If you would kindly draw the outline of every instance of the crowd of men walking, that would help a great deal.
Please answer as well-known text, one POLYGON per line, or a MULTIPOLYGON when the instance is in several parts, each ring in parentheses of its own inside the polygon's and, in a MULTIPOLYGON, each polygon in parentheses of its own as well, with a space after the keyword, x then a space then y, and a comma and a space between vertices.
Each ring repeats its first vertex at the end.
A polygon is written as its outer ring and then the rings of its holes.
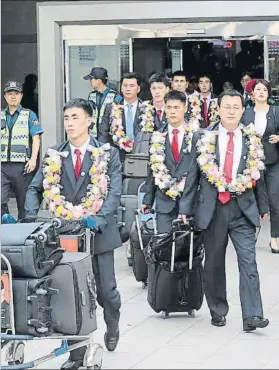
MULTIPOLYGON (((224 326, 229 308, 226 295, 225 256, 229 236, 237 253, 240 278, 240 293, 244 332, 268 326, 268 320, 264 319, 255 253, 256 228, 260 226, 260 219, 266 219, 270 212, 271 232, 270 248, 273 253, 279 253, 279 190, 277 183, 279 176, 279 108, 270 103, 271 92, 268 82, 262 79, 253 80, 248 72, 244 73, 241 81, 244 91, 239 93, 226 85, 218 98, 212 92, 212 83, 209 75, 200 75, 197 89, 190 94, 186 92, 189 82, 183 70, 173 73, 171 81, 162 73, 155 73, 148 79, 152 100, 143 102, 138 97, 140 90, 140 77, 134 72, 124 74, 120 80, 121 94, 110 88, 108 82, 108 72, 103 68, 97 66, 84 79, 89 81, 93 89, 88 99, 76 98, 66 103, 63 109, 67 140, 62 143, 53 143, 54 147, 43 156, 43 164, 38 171, 34 171, 40 147, 40 138, 43 132, 35 113, 21 107, 22 85, 15 81, 9 81, 3 90, 7 105, 1 114, 1 214, 9 212, 7 206, 12 189, 17 201, 19 219, 35 220, 43 198, 51 213, 56 216, 68 219, 77 219, 85 215, 93 216, 96 222, 95 252, 93 262, 99 304, 104 308, 104 319, 106 323, 105 343, 108 350, 112 351, 116 348, 119 338, 120 296, 116 288, 114 269, 114 249, 122 245, 115 216, 120 202, 123 175, 122 168, 127 153, 139 152, 144 137, 148 136, 149 171, 142 208, 142 213, 148 213, 155 202, 158 233, 170 233, 172 221, 178 217, 186 224, 190 216, 195 218, 195 228, 204 231, 205 260, 204 271, 205 293, 211 316, 211 325, 224 326)), ((63 365, 63 369, 75 369, 81 367, 84 349, 71 352, 69 360, 63 365)))

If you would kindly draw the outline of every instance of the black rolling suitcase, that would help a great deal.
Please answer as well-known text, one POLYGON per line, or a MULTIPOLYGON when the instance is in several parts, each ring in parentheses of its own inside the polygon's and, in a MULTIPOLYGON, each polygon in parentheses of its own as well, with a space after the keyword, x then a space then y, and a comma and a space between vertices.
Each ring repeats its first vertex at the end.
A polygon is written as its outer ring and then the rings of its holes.
POLYGON ((39 279, 26 279, 16 278, 12 280, 14 305, 15 325, 15 330, 17 334, 25 334, 32 335, 37 337, 50 335, 53 330, 51 299, 52 295, 58 293, 51 285, 52 278, 50 276, 46 276, 39 279))
POLYGON ((9 261, 12 267, 13 277, 25 278, 40 278, 48 274, 49 271, 57 265, 62 258, 64 251, 59 245, 55 227, 50 223, 35 222, 31 223, 6 224, 1 225, 1 252, 9 261))
MULTIPOLYGON (((202 263, 204 254, 203 245, 194 245, 194 229, 189 225, 187 230, 180 230, 178 227, 178 221, 174 220, 173 226, 172 239, 167 248, 171 253, 164 254, 171 258, 168 260, 164 260, 163 255, 159 254, 154 246, 155 242, 151 240, 147 248, 148 276, 148 295, 147 299, 150 306, 158 313, 162 311, 164 318, 168 316, 170 312, 188 312, 190 316, 194 316, 194 310, 199 310, 202 305, 204 293, 203 286, 203 267, 202 263), (188 249, 188 260, 182 262, 182 258, 176 254, 176 240, 185 242, 184 247, 188 249), (186 244, 188 234, 190 237, 190 245, 186 244)), ((166 234, 154 236, 153 239, 157 239, 160 245, 160 238, 164 240, 168 237, 166 234)), ((201 241, 201 237, 197 240, 201 241)))
POLYGON ((52 311, 53 327, 56 332, 68 335, 87 335, 97 329, 96 316, 96 293, 92 263, 92 258, 90 254, 84 253, 66 252, 60 262, 51 273, 53 287, 58 290, 57 294, 53 295, 51 301, 52 311))
POLYGON ((149 242, 152 236, 157 233, 156 222, 154 212, 150 213, 151 217, 145 221, 140 220, 140 210, 135 210, 135 220, 132 225, 130 238, 131 252, 132 263, 133 271, 134 275, 137 281, 143 283, 143 288, 145 288, 147 284, 148 273, 148 269, 147 264, 145 258, 145 249, 149 242))

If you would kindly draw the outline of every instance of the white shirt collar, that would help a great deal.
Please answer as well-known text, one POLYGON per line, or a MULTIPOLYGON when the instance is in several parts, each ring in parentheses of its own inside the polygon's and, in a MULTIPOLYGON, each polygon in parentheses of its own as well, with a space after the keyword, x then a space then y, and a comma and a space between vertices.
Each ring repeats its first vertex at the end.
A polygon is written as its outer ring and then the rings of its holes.
MULTIPOLYGON (((228 130, 227 130, 220 122, 219 127, 219 134, 224 135, 225 135, 230 131, 228 130)), ((233 131, 235 135, 236 136, 242 135, 241 134, 241 130, 239 126, 233 131)))
POLYGON ((185 132, 184 123, 185 122, 181 123, 181 125, 177 127, 174 127, 169 124, 168 125, 168 132, 169 134, 173 134, 173 130, 176 129, 180 130, 179 131, 179 134, 183 134, 183 136, 185 132))
POLYGON ((87 141, 80 147, 76 148, 78 147, 73 146, 71 142, 70 143, 71 152, 72 158, 76 155, 74 153, 75 149, 79 149, 81 153, 81 154, 83 158, 85 154, 87 149, 90 142, 90 136, 87 141))
POLYGON ((128 104, 131 104, 133 108, 136 108, 138 104, 138 99, 133 103, 132 104, 127 102, 124 98, 124 107, 126 108, 128 104))

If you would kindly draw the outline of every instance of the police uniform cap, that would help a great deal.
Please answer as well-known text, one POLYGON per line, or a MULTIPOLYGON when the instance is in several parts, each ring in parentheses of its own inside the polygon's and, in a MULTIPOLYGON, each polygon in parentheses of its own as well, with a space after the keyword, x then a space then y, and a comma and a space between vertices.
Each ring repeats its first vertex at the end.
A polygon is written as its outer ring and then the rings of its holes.
POLYGON ((23 88, 21 83, 17 81, 11 80, 13 81, 9 81, 5 84, 4 89, 4 93, 8 92, 9 91, 13 91, 22 92, 23 88))
POLYGON ((108 77, 108 73, 106 69, 101 67, 94 67, 89 74, 83 77, 85 80, 89 80, 93 78, 98 79, 107 79, 108 77))

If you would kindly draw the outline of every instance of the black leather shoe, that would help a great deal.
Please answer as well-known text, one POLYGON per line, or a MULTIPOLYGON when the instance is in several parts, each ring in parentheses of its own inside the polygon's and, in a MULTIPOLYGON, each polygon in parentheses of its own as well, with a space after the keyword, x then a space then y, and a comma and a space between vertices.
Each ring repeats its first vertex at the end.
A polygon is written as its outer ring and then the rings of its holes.
POLYGON ((108 351, 114 351, 116 349, 119 339, 119 329, 118 329, 115 337, 111 337, 106 334, 108 333, 105 333, 104 340, 106 347, 108 351))
POLYGON ((221 327, 226 325, 226 318, 223 316, 214 316, 213 318, 212 316, 211 323, 212 325, 217 327, 221 327))
POLYGON ((256 330, 258 328, 263 328, 269 325, 269 320, 261 317, 252 317, 243 320, 243 331, 248 332, 256 330))
POLYGON ((60 369, 62 370, 67 369, 73 370, 77 370, 81 367, 83 366, 83 360, 79 360, 75 361, 68 359, 62 366, 60 369))

